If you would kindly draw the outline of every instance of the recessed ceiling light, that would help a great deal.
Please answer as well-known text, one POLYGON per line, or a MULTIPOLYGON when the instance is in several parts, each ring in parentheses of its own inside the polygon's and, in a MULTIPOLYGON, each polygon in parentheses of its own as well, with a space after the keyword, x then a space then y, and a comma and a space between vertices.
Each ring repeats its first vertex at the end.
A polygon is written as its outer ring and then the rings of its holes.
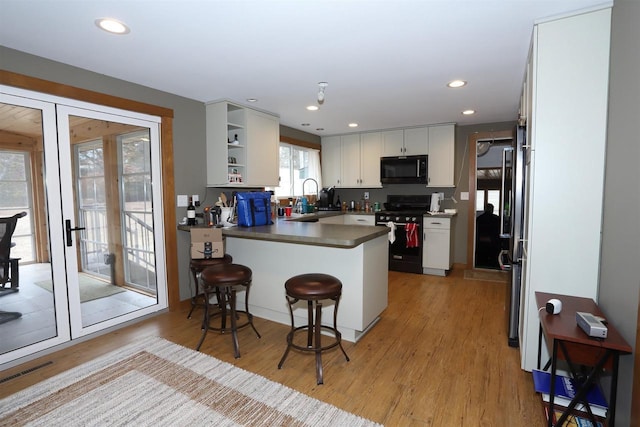
POLYGON ((453 88, 459 88, 464 86, 468 83, 466 81, 460 80, 453 80, 447 84, 448 87, 453 88))
POLYGON ((312 111, 316 111, 320 108, 319 107, 314 105, 310 105, 306 107, 307 110, 312 111))
POLYGON ((129 34, 130 30, 127 25, 115 19, 111 18, 100 18, 95 20, 95 24, 101 29, 110 33, 120 35, 125 34, 129 34))
POLYGON ((349 123, 348 126, 353 128, 358 127, 358 124, 356 123, 349 123))
POLYGON ((476 111, 471 109, 467 110, 462 111, 462 114, 465 115, 472 115, 476 113, 476 111))
POLYGON ((247 98, 247 100, 246 98, 247 102, 254 103, 258 101, 256 98, 247 98))
POLYGON ((311 125, 308 123, 302 123, 301 126, 306 126, 304 127, 309 126, 311 125))
POLYGON ((316 128, 316 131, 324 131, 324 128, 316 128))

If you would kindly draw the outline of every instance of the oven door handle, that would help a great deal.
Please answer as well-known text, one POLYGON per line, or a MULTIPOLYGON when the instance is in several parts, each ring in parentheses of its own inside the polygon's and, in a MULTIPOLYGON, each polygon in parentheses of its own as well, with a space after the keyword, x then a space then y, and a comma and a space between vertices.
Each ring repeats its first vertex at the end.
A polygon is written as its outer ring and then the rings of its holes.
MULTIPOLYGON (((406 225, 410 223, 394 222, 394 225, 398 226, 399 225, 406 225)), ((386 227, 387 222, 379 222, 375 224, 378 225, 385 225, 386 227)), ((420 225, 419 223, 415 223, 417 227, 420 227, 420 225)))

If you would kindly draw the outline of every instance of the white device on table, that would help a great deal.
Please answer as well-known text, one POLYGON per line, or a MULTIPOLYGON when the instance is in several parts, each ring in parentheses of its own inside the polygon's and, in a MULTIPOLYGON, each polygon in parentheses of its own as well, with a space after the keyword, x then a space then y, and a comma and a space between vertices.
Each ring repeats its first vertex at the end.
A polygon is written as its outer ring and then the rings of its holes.
POLYGON ((562 308, 562 302, 558 299, 550 299, 546 304, 545 308, 548 314, 558 314, 561 312, 562 308))
POLYGON ((602 322, 591 313, 581 312, 576 312, 576 320, 578 325, 587 335, 591 337, 602 338, 606 338, 608 329, 602 322))

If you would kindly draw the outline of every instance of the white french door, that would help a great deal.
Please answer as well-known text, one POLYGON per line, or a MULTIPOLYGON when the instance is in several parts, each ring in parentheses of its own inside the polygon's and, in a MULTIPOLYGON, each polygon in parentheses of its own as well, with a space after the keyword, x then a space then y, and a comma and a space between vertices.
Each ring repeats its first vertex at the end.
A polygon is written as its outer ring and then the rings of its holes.
POLYGON ((166 307, 166 290, 164 273, 164 247, 154 242, 163 242, 160 175, 159 124, 145 116, 119 111, 99 111, 57 104, 58 153, 60 165, 62 212, 65 237, 64 243, 70 318, 72 338, 92 333, 158 310, 166 307), (113 301, 105 298, 83 301, 81 289, 87 278, 94 281, 104 281, 106 287, 134 294, 119 300, 119 292, 113 296, 113 301), (140 171, 132 181, 126 171, 132 169, 140 171), (138 292, 143 286, 146 292, 138 292))
MULTIPOLYGON (((19 261, 20 281, 18 289, 0 293, 0 312, 15 313, 14 317, 0 317, 0 369, 12 361, 54 346, 167 308, 167 300, 162 199, 161 152, 159 129, 160 118, 72 100, 0 85, 0 150, 15 151, 28 158, 33 172, 27 198, 33 208, 24 219, 34 228, 35 260, 19 261)), ((24 181, 5 180, 0 189, 7 194, 24 193, 24 181)), ((1 206, 10 198, 0 198, 0 206, 6 213, 17 206, 1 206)), ((21 243, 17 241, 13 251, 18 254, 21 243)))

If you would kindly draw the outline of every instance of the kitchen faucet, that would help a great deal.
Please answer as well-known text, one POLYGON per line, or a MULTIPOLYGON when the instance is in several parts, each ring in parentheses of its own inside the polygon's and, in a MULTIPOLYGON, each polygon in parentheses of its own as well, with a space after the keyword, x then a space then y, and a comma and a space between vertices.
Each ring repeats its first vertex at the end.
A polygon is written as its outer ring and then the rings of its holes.
POLYGON ((302 196, 303 198, 305 193, 304 191, 305 183, 310 180, 314 182, 316 186, 316 190, 314 203, 316 203, 318 199, 319 195, 319 187, 318 183, 315 179, 311 178, 308 178, 304 180, 302 186, 302 196))

